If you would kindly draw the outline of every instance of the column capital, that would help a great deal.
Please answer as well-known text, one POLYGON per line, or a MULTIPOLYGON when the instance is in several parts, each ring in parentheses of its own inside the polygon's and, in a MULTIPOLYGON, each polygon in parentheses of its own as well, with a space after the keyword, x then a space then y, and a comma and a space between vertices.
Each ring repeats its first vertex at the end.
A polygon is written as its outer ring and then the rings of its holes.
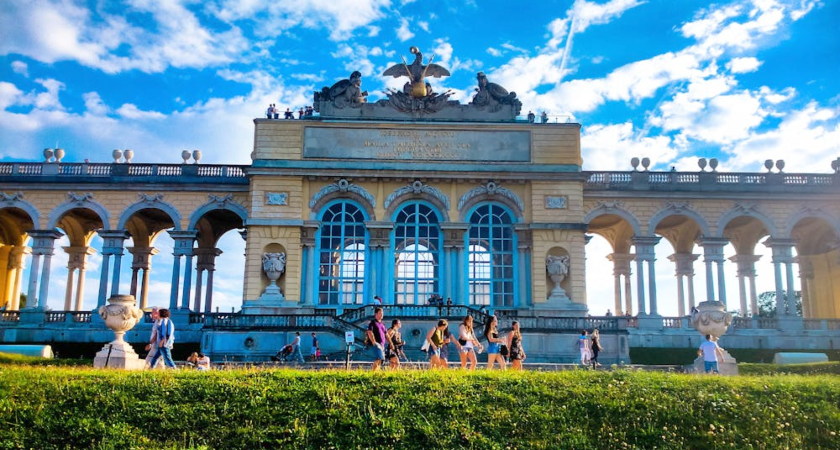
POLYGON ((737 265, 737 276, 747 276, 745 277, 755 276, 755 262, 759 261, 762 256, 758 255, 736 254, 728 259, 737 265))
POLYGON ((54 241, 64 235, 56 229, 51 230, 31 230, 26 233, 33 239, 32 249, 32 253, 38 255, 53 255, 54 241))
POLYGON ((798 263, 800 275, 800 278, 807 279, 814 279, 814 270, 812 261, 810 257, 806 255, 801 255, 794 258, 794 262, 798 263))
POLYGON ((729 239, 721 237, 713 237, 701 236, 695 240, 696 244, 701 246, 703 249, 704 262, 724 262, 724 247, 730 242, 729 239))
POLYGON ((792 251, 796 242, 792 239, 773 238, 769 238, 762 243, 772 249, 772 261, 775 263, 793 263, 793 258, 792 251))
POLYGON ((96 250, 88 246, 66 246, 62 248, 68 255, 68 269, 86 269, 86 256, 95 254, 96 250))
POLYGON ((305 220, 300 228, 301 236, 301 245, 304 247, 314 247, 316 244, 315 237, 318 230, 320 229, 321 223, 320 221, 310 220, 305 220))
POLYGON ((123 242, 131 235, 125 230, 101 230, 97 233, 104 241, 101 253, 104 255, 123 255, 123 242))
POLYGON ((694 268, 693 263, 699 258, 700 254, 686 253, 675 253, 667 257, 669 261, 675 262, 676 270, 675 276, 694 276, 694 268))
POLYGON ((396 223, 388 221, 366 221, 365 225, 370 235, 369 245, 373 248, 386 248, 390 246, 390 233, 393 229, 396 223))
POLYGON ((201 270, 215 270, 215 258, 223 253, 221 249, 215 248, 201 248, 194 249, 197 256, 197 260, 196 267, 201 270))
POLYGON ((174 241, 173 256, 193 256, 193 244, 199 233, 195 230, 172 230, 168 232, 174 241))
POLYGON ((159 253, 159 249, 152 247, 128 247, 127 249, 133 256, 132 269, 143 269, 147 270, 151 269, 151 257, 159 253))
POLYGON ((632 244, 636 247, 636 260, 647 261, 655 260, 655 251, 654 247, 660 242, 661 238, 660 236, 633 236, 631 239, 632 244))
POLYGON ((631 263, 635 258, 636 254, 624 253, 612 253, 605 256, 609 261, 613 262, 614 266, 613 275, 620 275, 631 276, 631 263))

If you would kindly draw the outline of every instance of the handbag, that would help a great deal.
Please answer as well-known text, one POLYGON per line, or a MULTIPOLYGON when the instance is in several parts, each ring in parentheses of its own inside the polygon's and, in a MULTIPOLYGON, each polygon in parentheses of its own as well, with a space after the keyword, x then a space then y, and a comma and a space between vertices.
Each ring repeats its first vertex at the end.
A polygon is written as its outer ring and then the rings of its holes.
POLYGON ((461 346, 466 345, 467 341, 466 339, 460 339, 459 337, 458 341, 461 346))
POLYGON ((505 344, 502 344, 500 347, 499 354, 504 357, 507 357, 509 353, 508 348, 509 347, 505 344))
POLYGON ((426 340, 423 344, 420 349, 425 352, 429 350, 430 344, 428 340, 426 340))

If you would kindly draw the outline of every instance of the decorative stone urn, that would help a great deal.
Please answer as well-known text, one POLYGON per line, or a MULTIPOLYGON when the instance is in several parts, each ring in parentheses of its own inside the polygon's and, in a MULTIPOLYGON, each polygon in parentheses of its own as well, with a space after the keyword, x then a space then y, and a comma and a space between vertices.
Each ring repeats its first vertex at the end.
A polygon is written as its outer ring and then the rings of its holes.
POLYGON ((135 307, 136 301, 133 295, 113 295, 108 300, 110 304, 99 308, 98 313, 105 322, 106 326, 114 332, 116 339, 106 345, 96 354, 93 367, 102 368, 143 369, 145 361, 140 359, 133 349, 123 338, 124 334, 138 323, 143 317, 143 311, 135 307))
POLYGON ((548 255, 546 259, 546 272, 554 286, 545 302, 535 303, 534 307, 538 309, 545 309, 564 316, 581 317, 585 315, 587 309, 584 304, 573 302, 561 286, 561 283, 568 277, 570 269, 570 256, 566 255, 554 256, 556 255, 548 255))
POLYGON ((43 153, 46 162, 51 162, 52 159, 54 155, 54 150, 51 148, 45 148, 43 153))
MULTIPOLYGON (((727 312, 724 304, 719 301, 705 301, 698 304, 696 308, 690 314, 690 323, 702 336, 700 343, 704 341, 706 335, 711 335, 711 340, 716 342, 727 330, 732 321, 732 317, 731 313, 727 312)), ((723 361, 718 361, 719 370, 721 374, 728 375, 737 375, 738 371, 737 362, 727 351, 722 349, 724 356, 723 361)), ((695 361, 693 365, 693 371, 700 373, 704 371, 703 357, 699 356, 695 361)))
POLYGON ((124 156, 125 160, 126 163, 130 163, 134 156, 134 151, 130 149, 126 149, 124 152, 124 156))
POLYGON ((562 298, 567 299, 568 297, 561 285, 569 273, 570 265, 570 257, 565 255, 560 256, 548 255, 546 261, 546 270, 551 280, 555 285, 550 294, 550 298, 562 298))
POLYGON ((286 255, 283 251, 279 253, 264 253, 262 258, 263 266, 263 270, 270 282, 260 299, 263 300, 277 300, 281 301, 285 299, 276 283, 285 270, 286 264, 286 255))
POLYGON ((195 150, 192 152, 192 156, 196 165, 197 165, 202 157, 202 152, 199 150, 195 150))
POLYGON ((57 163, 61 163, 61 162, 65 155, 65 153, 64 149, 60 148, 56 148, 54 154, 57 163))
POLYGON ((187 164, 191 156, 191 153, 187 150, 183 150, 181 154, 181 156, 183 160, 183 164, 187 164))
POLYGON ((123 154, 122 150, 118 149, 114 149, 112 153, 112 157, 114 158, 114 163, 119 163, 119 160, 122 158, 123 154))

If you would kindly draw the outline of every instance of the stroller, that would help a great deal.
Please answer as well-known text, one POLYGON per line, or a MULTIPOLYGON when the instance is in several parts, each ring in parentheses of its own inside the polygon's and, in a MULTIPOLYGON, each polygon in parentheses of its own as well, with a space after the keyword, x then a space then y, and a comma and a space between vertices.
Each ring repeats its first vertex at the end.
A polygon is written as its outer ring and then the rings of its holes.
POLYGON ((279 362, 289 361, 293 351, 293 346, 290 344, 288 344, 283 346, 278 353, 270 358, 274 361, 279 362))

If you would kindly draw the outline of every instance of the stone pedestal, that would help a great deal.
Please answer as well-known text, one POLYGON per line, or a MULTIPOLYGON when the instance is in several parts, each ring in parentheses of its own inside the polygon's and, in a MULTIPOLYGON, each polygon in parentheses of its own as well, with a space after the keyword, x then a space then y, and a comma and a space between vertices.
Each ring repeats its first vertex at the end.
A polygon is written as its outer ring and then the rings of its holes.
POLYGON ((132 370, 142 370, 145 364, 145 360, 140 358, 130 345, 124 341, 119 342, 115 341, 105 345, 96 355, 94 359, 94 368, 114 368, 132 370))
MULTIPOLYGON (((737 361, 726 350, 722 349, 724 356, 723 361, 718 361, 718 370, 721 375, 738 375, 739 373, 737 361)), ((702 356, 699 356, 690 367, 691 372, 701 374, 705 373, 705 364, 702 356)))

